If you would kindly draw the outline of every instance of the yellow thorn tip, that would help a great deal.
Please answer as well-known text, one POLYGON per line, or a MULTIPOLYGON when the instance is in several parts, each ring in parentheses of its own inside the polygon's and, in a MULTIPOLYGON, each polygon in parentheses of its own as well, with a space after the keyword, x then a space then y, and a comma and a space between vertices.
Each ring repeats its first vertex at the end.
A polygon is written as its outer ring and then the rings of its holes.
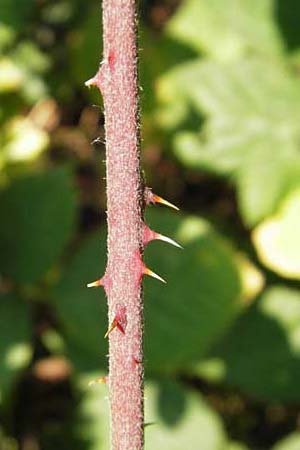
POLYGON ((89 288, 93 287, 97 287, 102 286, 102 281, 103 280, 99 279, 95 281, 87 284, 88 289, 89 288))
POLYGON ((148 268, 145 268, 144 273, 144 274, 152 277, 155 278, 164 283, 166 283, 166 281, 161 277, 157 274, 148 268))
POLYGON ((177 211, 179 211, 179 208, 170 202, 157 195, 155 195, 154 194, 153 199, 155 203, 159 203, 174 209, 177 211))
POLYGON ((118 321, 114 320, 106 332, 104 336, 105 340, 109 335, 117 326, 117 322, 118 321))
POLYGON ((101 376, 103 377, 96 378, 95 380, 91 380, 88 384, 88 386, 91 386, 95 384, 106 384, 107 382, 107 380, 105 376, 101 376))

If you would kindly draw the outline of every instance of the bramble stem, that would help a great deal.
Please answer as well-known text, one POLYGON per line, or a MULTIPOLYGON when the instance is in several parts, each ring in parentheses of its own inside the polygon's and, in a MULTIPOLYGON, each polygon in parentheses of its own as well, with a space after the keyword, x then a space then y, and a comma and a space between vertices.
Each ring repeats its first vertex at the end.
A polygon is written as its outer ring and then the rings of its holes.
POLYGON ((142 255, 143 243, 143 222, 142 218, 143 200, 143 192, 140 171, 139 113, 138 100, 136 0, 103 0, 103 61, 96 76, 85 84, 98 86, 103 96, 105 113, 107 197, 108 245, 108 261, 103 283, 108 299, 109 322, 112 326, 109 335, 109 374, 108 381, 111 416, 111 449, 116 450, 141 450, 143 446, 143 312, 141 281, 143 273, 142 255))

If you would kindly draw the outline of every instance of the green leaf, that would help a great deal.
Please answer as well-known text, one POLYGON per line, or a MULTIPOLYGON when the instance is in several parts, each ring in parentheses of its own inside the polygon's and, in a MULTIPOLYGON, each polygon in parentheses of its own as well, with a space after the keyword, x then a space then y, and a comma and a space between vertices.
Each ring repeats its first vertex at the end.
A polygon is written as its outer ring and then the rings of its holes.
POLYGON ((34 161, 47 147, 49 143, 48 134, 34 123, 35 122, 28 117, 24 117, 15 115, 13 119, 6 122, 3 128, 2 135, 2 159, 1 164, 5 165, 9 163, 27 162, 34 161))
POLYGON ((7 396, 18 372, 24 368, 29 362, 31 358, 32 352, 30 341, 31 335, 31 327, 30 312, 28 306, 21 300, 12 294, 8 294, 0 296, 0 352, 1 356, 0 375, 0 394, 1 400, 7 396))
POLYGON ((184 448, 191 450, 223 450, 225 447, 226 439, 222 425, 218 417, 205 402, 198 393, 184 388, 183 386, 174 382, 166 381, 159 384, 149 383, 146 388, 145 397, 145 423, 154 423, 145 429, 145 450, 158 450, 163 449, 181 450, 184 448))
POLYGON ((0 92, 1 94, 9 92, 14 92, 18 90, 22 84, 23 80, 23 74, 19 67, 12 61, 8 58, 0 58, 0 92))
POLYGON ((148 222, 153 229, 174 238, 184 246, 184 250, 166 247, 164 243, 154 242, 146 249, 145 257, 146 265, 167 280, 166 287, 151 279, 145 279, 145 333, 146 369, 154 371, 166 371, 179 370, 190 362, 205 354, 212 344, 224 331, 236 315, 240 307, 239 300, 241 289, 239 276, 232 251, 204 220, 194 217, 181 218, 171 213, 165 213, 160 211, 156 214, 151 215, 148 222))
POLYGON ((49 172, 23 177, 15 180, 5 189, 0 194, 0 213, 1 217, 0 228, 0 271, 6 276, 19 283, 32 283, 38 281, 57 260, 72 235, 74 229, 75 209, 74 191, 69 171, 58 169, 49 172))
POLYGON ((1 450, 17 450, 18 448, 17 439, 7 435, 6 434, 3 430, 1 426, 0 429, 0 438, 1 450))
POLYGON ((231 60, 249 52, 254 51, 260 54, 281 55, 283 48, 280 35, 274 19, 274 0, 227 0, 226 6, 218 0, 186 0, 181 6, 167 25, 167 33, 176 39, 189 45, 199 51, 203 51, 215 58, 222 60, 231 60))
POLYGON ((24 1, 14 0, 1 0, 0 5, 0 15, 1 21, 6 25, 10 26, 18 31, 22 30, 30 23, 30 19, 32 16, 34 3, 33 0, 24 1))
POLYGON ((300 367, 300 291, 282 286, 275 286, 266 290, 256 305, 238 319, 226 338, 218 345, 212 355, 216 359, 220 359, 224 366, 223 371, 225 375, 224 381, 235 387, 237 387, 248 394, 273 402, 298 403, 300 399, 299 383, 300 367))
POLYGON ((13 42, 15 38, 15 33, 13 29, 9 26, 5 25, 4 23, 0 23, 0 53, 3 54, 7 47, 9 47, 13 42))
POLYGON ((259 146, 245 157, 238 174, 237 181, 238 200, 241 213, 247 224, 252 225, 276 211, 279 203, 295 185, 299 186, 300 168, 300 159, 298 155, 286 154, 283 150, 274 153, 274 145, 278 145, 278 141, 276 144, 270 140, 269 144, 259 146))
POLYGON ((300 173, 294 168, 300 165, 298 146, 299 139, 300 101, 300 84, 297 78, 281 65, 252 58, 227 64, 205 61, 198 61, 186 64, 165 74, 158 82, 158 95, 163 106, 158 117, 161 126, 168 128, 181 125, 182 130, 174 135, 175 154, 184 164, 195 169, 202 169, 230 177, 236 182, 240 209, 246 224, 253 225, 272 213, 279 198, 285 194, 291 178, 298 179, 300 173), (185 123, 194 112, 198 113, 199 133, 194 127, 184 130, 185 123), (170 124, 169 113, 173 106, 183 112, 177 122, 170 124), (204 113, 208 119, 200 130, 204 113))
POLYGON ((24 41, 10 52, 10 57, 13 63, 18 67, 22 74, 21 93, 26 102, 33 105, 42 99, 48 97, 48 87, 43 78, 45 73, 47 72, 50 66, 50 59, 48 55, 40 50, 37 45, 36 45, 30 41, 24 41))
POLYGON ((88 283, 99 278, 104 274, 106 255, 106 251, 105 232, 93 235, 85 241, 72 260, 62 278, 52 291, 53 300, 58 318, 62 324, 64 336, 66 337, 68 357, 72 359, 73 364, 80 370, 96 370, 100 367, 106 368, 107 362, 107 341, 103 337, 107 327, 107 315, 106 300, 103 289, 89 289, 86 287, 88 283))
POLYGON ((280 442, 273 447, 272 446, 272 450, 299 450, 300 446, 300 437, 298 433, 294 433, 280 441, 280 442))
POLYGON ((230 442, 226 448, 226 450, 249 450, 249 448, 245 445, 242 443, 233 441, 231 442, 230 442))
POLYGON ((300 276, 300 237, 299 233, 300 221, 300 192, 299 188, 289 195, 282 204, 278 213, 260 224, 253 232, 252 237, 259 258, 265 266, 274 271, 281 276, 292 279, 298 280, 300 276))
POLYGON ((96 385, 89 387, 89 383, 98 377, 99 377, 99 372, 96 373, 91 373, 80 377, 77 384, 81 395, 81 399, 77 406, 76 414, 74 414, 74 420, 73 425, 75 438, 82 443, 83 448, 86 450, 105 450, 109 448, 110 431, 109 418, 109 405, 107 397, 107 386, 103 385, 96 385))
MULTIPOLYGON (((195 58, 197 53, 187 46, 161 33, 155 35, 152 30, 148 30, 146 27, 141 30, 139 39, 142 50, 142 56, 139 61, 139 72, 140 82, 143 89, 140 94, 142 103, 142 121, 147 120, 147 114, 157 107, 156 99, 154 94, 156 81, 159 76, 174 66, 180 65, 189 59, 195 58)), ((153 124, 152 114, 146 124, 146 133, 153 124)), ((157 130, 155 132, 157 136, 157 130)), ((173 109, 173 114, 175 113, 173 109)))

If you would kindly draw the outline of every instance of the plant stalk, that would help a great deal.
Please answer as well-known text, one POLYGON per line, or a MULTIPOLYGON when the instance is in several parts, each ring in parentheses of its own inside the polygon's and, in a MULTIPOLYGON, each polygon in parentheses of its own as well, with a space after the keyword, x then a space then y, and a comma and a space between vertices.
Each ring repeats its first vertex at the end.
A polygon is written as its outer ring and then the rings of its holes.
POLYGON ((143 306, 141 282, 143 273, 142 253, 143 247, 143 192, 140 169, 140 156, 138 84, 137 67, 137 6, 135 0, 103 0, 103 60, 95 77, 85 84, 98 86, 103 96, 105 117, 106 155, 108 245, 108 261, 103 283, 108 299, 109 322, 112 326, 109 335, 109 372, 108 381, 111 417, 111 449, 116 450, 142 450, 143 443, 143 306))

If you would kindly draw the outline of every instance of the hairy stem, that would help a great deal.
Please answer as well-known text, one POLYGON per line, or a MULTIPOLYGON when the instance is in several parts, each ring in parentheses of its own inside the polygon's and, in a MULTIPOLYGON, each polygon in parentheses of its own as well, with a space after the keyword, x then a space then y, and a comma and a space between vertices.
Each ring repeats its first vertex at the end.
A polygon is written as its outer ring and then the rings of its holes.
POLYGON ((143 245, 143 223, 142 219, 143 195, 140 171, 139 146, 139 127, 136 28, 136 0, 103 0, 103 33, 104 57, 97 74, 87 85, 97 85, 101 91, 104 100, 106 145, 107 183, 108 256, 107 268, 102 280, 108 299, 109 321, 109 375, 108 380, 111 416, 111 449, 116 450, 139 450, 143 448, 143 345, 142 339, 143 325, 143 314, 141 280, 144 268, 141 257, 143 245))

